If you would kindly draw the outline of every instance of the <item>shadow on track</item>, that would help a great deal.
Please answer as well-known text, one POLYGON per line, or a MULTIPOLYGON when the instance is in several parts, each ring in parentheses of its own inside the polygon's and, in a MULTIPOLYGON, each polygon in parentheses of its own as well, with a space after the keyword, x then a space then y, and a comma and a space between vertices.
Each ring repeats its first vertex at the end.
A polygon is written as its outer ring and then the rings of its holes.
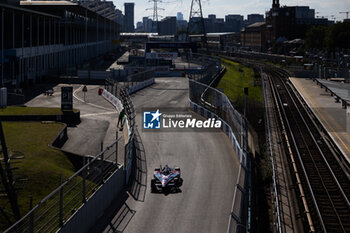
POLYGON ((127 200, 129 196, 124 189, 113 202, 113 204, 109 208, 105 210, 103 216, 95 223, 94 227, 90 229, 89 233, 103 232, 106 233, 116 233, 123 232, 137 211, 131 209, 126 203, 126 199, 127 200))
POLYGON ((129 191, 129 193, 135 200, 139 201, 144 202, 147 188, 147 170, 146 155, 144 147, 141 138, 137 129, 135 129, 135 144, 136 154, 134 164, 134 171, 131 178, 132 182, 130 187, 128 191, 129 191))
POLYGON ((126 202, 130 196, 135 200, 143 202, 145 198, 147 187, 147 174, 146 157, 144 148, 140 136, 136 128, 135 135, 135 144, 136 154, 133 167, 133 172, 131 176, 130 185, 124 188, 114 200, 112 205, 104 211, 104 213, 95 224, 93 228, 90 229, 89 233, 103 232, 106 233, 119 233, 124 231, 132 219, 136 212, 136 211, 131 209, 126 202))

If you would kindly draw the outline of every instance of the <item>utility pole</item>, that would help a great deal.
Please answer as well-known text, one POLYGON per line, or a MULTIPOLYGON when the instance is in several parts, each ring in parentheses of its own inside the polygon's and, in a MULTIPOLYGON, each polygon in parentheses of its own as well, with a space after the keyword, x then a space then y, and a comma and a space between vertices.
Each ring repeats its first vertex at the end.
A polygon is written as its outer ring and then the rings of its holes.
POLYGON ((149 0, 149 2, 153 2, 153 6, 152 8, 148 8, 145 10, 151 10, 153 11, 152 18, 152 32, 158 32, 159 34, 159 17, 162 17, 158 14, 158 10, 164 10, 164 8, 162 8, 158 7, 158 3, 160 3, 163 1, 161 0, 149 0))
POLYGON ((203 15, 202 11, 201 0, 192 0, 191 5, 189 20, 187 30, 188 37, 191 33, 197 34, 201 34, 203 35, 202 39, 203 47, 206 48, 207 48, 207 42, 206 33, 203 15), (195 30, 196 26, 194 25, 197 24, 199 23, 198 31, 195 30), (199 22, 194 22, 194 20, 199 18, 199 22))

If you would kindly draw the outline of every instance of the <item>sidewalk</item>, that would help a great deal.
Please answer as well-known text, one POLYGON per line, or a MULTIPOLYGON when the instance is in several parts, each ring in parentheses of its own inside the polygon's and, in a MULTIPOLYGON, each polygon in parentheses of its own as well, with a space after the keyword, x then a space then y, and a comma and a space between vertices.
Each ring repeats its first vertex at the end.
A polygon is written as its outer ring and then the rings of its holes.
MULTIPOLYGON (((55 91, 53 96, 45 96, 41 93, 26 103, 26 106, 37 107, 61 107, 61 86, 73 86, 73 107, 80 110, 81 123, 75 127, 68 127, 68 141, 63 145, 62 149, 66 150, 73 153, 81 155, 87 155, 96 156, 101 150, 101 142, 103 143, 103 147, 105 148, 114 142, 116 137, 118 114, 113 106, 101 96, 98 95, 98 89, 101 88, 97 85, 87 85, 87 91, 85 94, 85 102, 84 99, 84 94, 82 91, 83 85, 59 84, 53 88, 55 91)), ((118 137, 122 137, 122 139, 119 143, 118 148, 118 163, 124 163, 124 132, 118 132, 118 137)))
POLYGON ((303 97, 306 102, 325 127, 339 148, 343 153, 348 162, 350 163, 350 115, 347 114, 346 109, 343 109, 341 103, 336 103, 335 98, 331 96, 331 94, 323 89, 310 79, 300 78, 295 78, 291 77, 290 79, 298 91, 303 97))

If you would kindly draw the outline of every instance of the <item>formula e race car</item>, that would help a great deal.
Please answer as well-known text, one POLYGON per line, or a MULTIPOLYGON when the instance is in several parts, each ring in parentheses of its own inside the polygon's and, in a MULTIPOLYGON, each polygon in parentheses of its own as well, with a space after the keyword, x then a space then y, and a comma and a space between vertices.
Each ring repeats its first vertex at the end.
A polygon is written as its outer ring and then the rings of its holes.
POLYGON ((180 176, 181 174, 180 168, 176 167, 174 169, 170 168, 167 164, 162 169, 161 165, 160 168, 156 168, 154 171, 153 175, 154 177, 151 181, 151 191, 154 192, 162 191, 166 190, 170 191, 174 188, 175 188, 176 192, 181 185, 182 184, 182 180, 180 176))

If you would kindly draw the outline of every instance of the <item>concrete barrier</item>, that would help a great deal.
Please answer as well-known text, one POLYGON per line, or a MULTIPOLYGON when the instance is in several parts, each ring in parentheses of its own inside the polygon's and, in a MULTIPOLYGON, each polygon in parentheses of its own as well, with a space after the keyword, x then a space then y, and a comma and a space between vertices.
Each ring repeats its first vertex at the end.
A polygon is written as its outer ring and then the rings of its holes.
POLYGON ((113 93, 108 92, 105 88, 102 93, 102 96, 109 102, 117 109, 118 113, 124 108, 122 102, 116 97, 112 94, 113 93))
POLYGON ((111 176, 90 198, 87 202, 78 209, 75 213, 65 224, 58 232, 61 233, 84 233, 89 231, 89 230, 99 218, 103 215, 105 210, 111 205, 113 204, 112 202, 117 195, 122 191, 124 183, 124 178, 123 165, 111 175, 111 176))
POLYGON ((67 130, 67 126, 68 125, 64 124, 64 127, 57 136, 52 142, 51 144, 52 146, 57 148, 61 148, 67 140, 68 139, 67 130))

